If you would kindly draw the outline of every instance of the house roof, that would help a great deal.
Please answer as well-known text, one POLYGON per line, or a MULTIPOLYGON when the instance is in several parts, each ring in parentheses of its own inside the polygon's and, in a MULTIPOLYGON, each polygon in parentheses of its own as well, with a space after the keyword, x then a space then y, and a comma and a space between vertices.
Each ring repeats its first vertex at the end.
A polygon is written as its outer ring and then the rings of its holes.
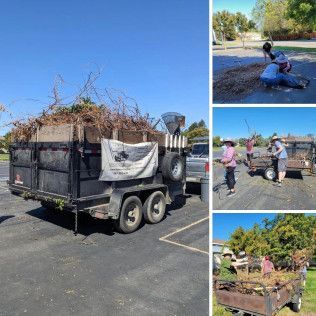
POLYGON ((213 244, 216 244, 223 245, 227 242, 225 240, 217 239, 213 239, 213 244))

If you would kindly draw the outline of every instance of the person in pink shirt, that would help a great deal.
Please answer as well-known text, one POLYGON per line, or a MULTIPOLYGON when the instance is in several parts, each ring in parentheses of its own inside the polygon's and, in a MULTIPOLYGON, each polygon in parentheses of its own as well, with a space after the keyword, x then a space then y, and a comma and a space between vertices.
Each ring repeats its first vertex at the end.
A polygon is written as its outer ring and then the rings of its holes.
POLYGON ((272 272, 275 270, 274 267, 273 263, 270 261, 270 257, 269 256, 265 256, 264 260, 262 262, 262 271, 263 277, 271 278, 270 277, 272 272))
POLYGON ((222 142, 226 145, 227 149, 223 154, 222 160, 221 161, 226 169, 226 180, 229 191, 228 195, 226 196, 230 197, 234 196, 236 194, 235 187, 235 182, 236 184, 235 178, 235 174, 234 174, 236 166, 236 152, 234 147, 236 143, 231 139, 226 139, 222 142))
POLYGON ((255 140, 256 142, 255 136, 252 137, 247 139, 246 142, 246 147, 247 161, 249 169, 251 168, 251 159, 253 158, 254 150, 255 140))

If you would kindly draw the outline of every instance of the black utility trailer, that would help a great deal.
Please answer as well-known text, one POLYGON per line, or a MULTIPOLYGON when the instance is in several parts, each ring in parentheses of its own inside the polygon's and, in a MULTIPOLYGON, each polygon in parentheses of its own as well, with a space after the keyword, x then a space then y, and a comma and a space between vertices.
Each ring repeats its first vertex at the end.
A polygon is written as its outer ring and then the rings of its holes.
MULTIPOLYGON (((306 171, 312 174, 316 173, 315 165, 316 163, 316 158, 315 143, 312 138, 304 138, 294 137, 296 138, 285 139, 284 145, 288 155, 288 161, 287 170, 298 171, 306 171)), ((251 161, 251 169, 254 173, 257 169, 263 171, 264 177, 268 180, 275 180, 277 177, 277 167, 278 163, 277 159, 271 155, 271 151, 269 151, 264 155, 257 155, 255 154, 251 161)))
POLYGON ((147 223, 157 223, 164 217, 166 205, 171 203, 176 196, 184 193, 185 185, 185 160, 187 140, 182 136, 171 134, 157 134, 138 131, 110 130, 105 138, 118 140, 128 144, 134 144, 146 141, 158 143, 158 168, 156 174, 147 178, 118 181, 100 181, 99 177, 101 170, 101 137, 97 127, 87 126, 61 125, 63 126, 46 126, 39 129, 28 142, 14 141, 10 147, 10 174, 8 183, 10 191, 23 197, 41 201, 44 207, 71 211, 76 214, 75 231, 77 231, 77 218, 78 212, 85 212, 98 219, 113 219, 118 230, 125 233, 133 232, 138 228, 143 217, 147 223))
POLYGON ((302 296, 303 290, 301 278, 298 278, 290 280, 272 288, 268 288, 263 284, 259 282, 243 281, 232 281, 230 282, 222 280, 214 280, 214 290, 217 303, 222 306, 233 314, 255 316, 269 316, 276 315, 284 306, 289 306, 293 312, 299 312, 302 304, 302 296), (238 291, 234 291, 234 287, 239 286, 240 288, 247 285, 247 293, 239 293, 238 291), (256 293, 260 291, 260 296, 256 293))

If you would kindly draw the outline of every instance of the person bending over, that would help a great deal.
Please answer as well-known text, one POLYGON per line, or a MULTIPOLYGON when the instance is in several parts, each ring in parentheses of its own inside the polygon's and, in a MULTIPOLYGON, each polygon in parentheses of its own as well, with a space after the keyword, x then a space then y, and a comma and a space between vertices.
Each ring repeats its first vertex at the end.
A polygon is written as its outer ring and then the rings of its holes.
POLYGON ((302 89, 306 87, 306 85, 300 83, 300 82, 296 77, 289 74, 288 73, 280 72, 279 63, 283 63, 283 57, 278 57, 278 58, 266 67, 262 74, 260 75, 260 79, 266 86, 270 87, 274 87, 280 85, 287 86, 293 88, 302 89))

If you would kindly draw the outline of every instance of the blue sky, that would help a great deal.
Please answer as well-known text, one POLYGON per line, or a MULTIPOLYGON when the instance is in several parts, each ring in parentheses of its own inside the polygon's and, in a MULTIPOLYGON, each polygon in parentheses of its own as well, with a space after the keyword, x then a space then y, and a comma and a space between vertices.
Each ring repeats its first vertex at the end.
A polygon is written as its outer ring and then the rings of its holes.
POLYGON ((219 11, 226 10, 230 12, 241 12, 245 14, 250 18, 251 12, 253 7, 254 7, 256 0, 244 0, 240 1, 232 0, 213 0, 213 10, 214 12, 219 11))
POLYGON ((218 214, 214 213, 213 216, 213 239, 220 239, 227 240, 232 232, 241 225, 244 229, 248 229, 252 227, 256 223, 261 224, 262 220, 265 218, 271 219, 275 217, 275 214, 271 213, 230 213, 226 214, 222 213, 218 214))
MULTIPOLYGON (((159 0, 103 0, 85 1, 81 0, 53 1, 27 0, 29 1, 12 0, 1 3, 0 36, 1 40, 0 55, 0 103, 9 104, 17 100, 10 108, 13 113, 21 117, 26 114, 40 112, 42 103, 48 102, 55 76, 60 73, 66 81, 73 85, 65 85, 66 93, 72 93, 75 86, 82 82, 85 74, 99 66, 103 68, 103 75, 96 86, 119 89, 137 100, 142 110, 157 118, 165 111, 177 111, 186 115, 188 123, 208 117, 208 0, 159 0), (41 102, 35 102, 28 99, 37 99, 41 102)), ((0 134, 5 131, 0 126, 0 134)), ((2 114, 2 121, 7 118, 2 114)))
POLYGON ((297 107, 283 108, 278 107, 274 108, 269 107, 265 108, 259 107, 248 108, 250 107, 232 108, 227 107, 223 108, 214 108, 213 113, 213 135, 215 136, 239 138, 240 137, 245 137, 249 135, 247 126, 244 119, 246 119, 252 131, 254 130, 265 137, 270 136, 275 132, 280 135, 286 135, 290 133, 297 136, 303 136, 307 134, 316 134, 316 127, 315 123, 316 113, 316 108, 297 107))
MULTIPOLYGON (((244 229, 248 229, 252 228, 255 223, 261 224, 264 218, 273 219, 276 214, 272 213, 227 213, 229 214, 221 213, 214 213, 213 216, 213 238, 218 239, 227 240, 232 232, 241 225, 244 229)), ((306 215, 311 215, 315 216, 315 213, 308 214, 306 215)))

